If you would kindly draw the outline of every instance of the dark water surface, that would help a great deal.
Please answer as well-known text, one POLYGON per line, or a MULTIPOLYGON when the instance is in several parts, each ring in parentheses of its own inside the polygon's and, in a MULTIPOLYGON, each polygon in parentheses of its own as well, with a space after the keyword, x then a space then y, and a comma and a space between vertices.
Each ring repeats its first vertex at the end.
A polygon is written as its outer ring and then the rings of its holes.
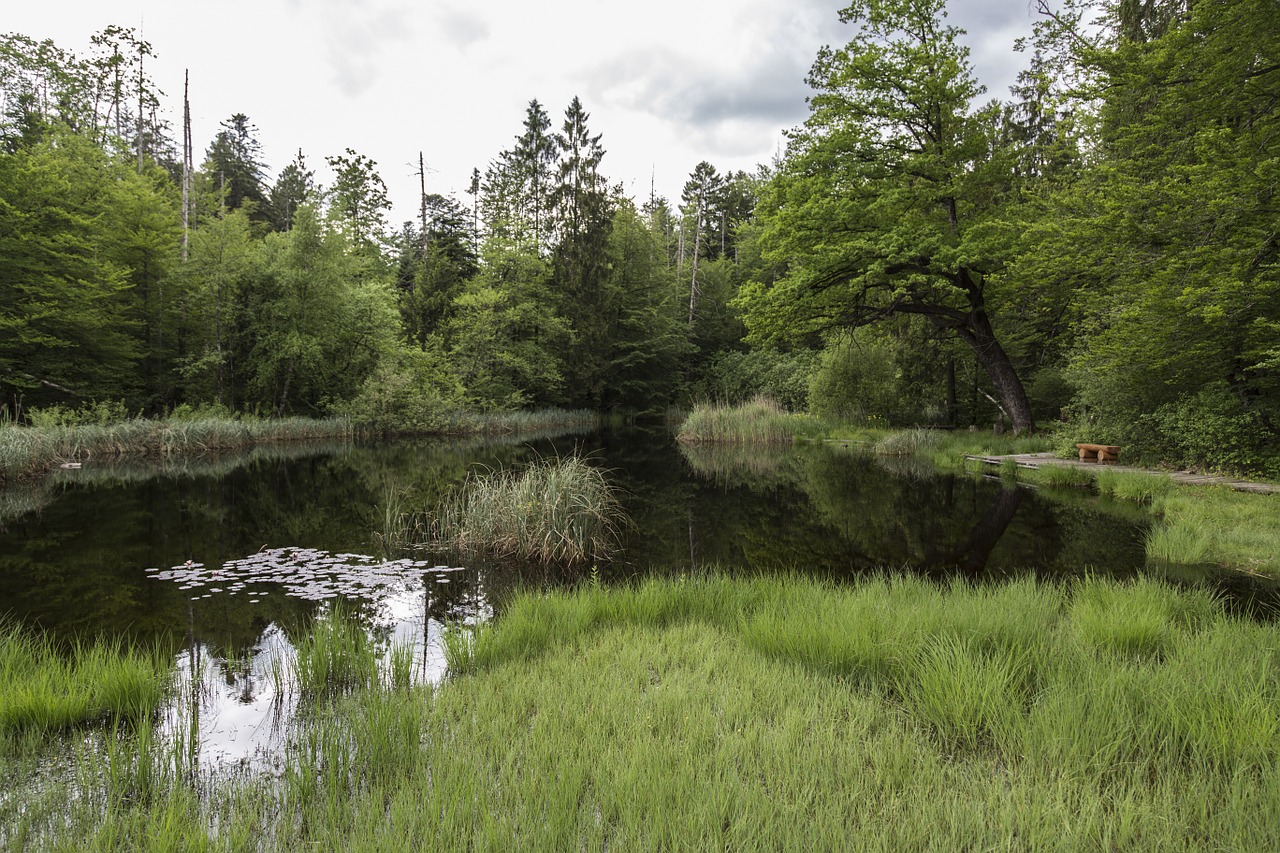
MULTIPOLYGON (((0 515, 0 609, 56 634, 192 635, 237 651, 253 646, 267 623, 304 622, 326 590, 311 599, 278 585, 290 566, 354 571, 379 555, 378 537, 392 495, 408 491, 407 506, 429 506, 475 466, 509 466, 536 456, 584 452, 609 471, 633 520, 618 562, 601 568, 608 578, 718 568, 729 572, 790 569, 838 577, 888 566, 985 578, 1028 572, 1062 576, 1090 570, 1128 575, 1143 567, 1144 514, 1109 512, 1095 499, 1063 504, 993 480, 944 474, 823 444, 781 448, 678 448, 665 432, 628 431, 594 436, 569 436, 525 445, 408 441, 358 447, 293 446, 236 457, 188 460, 163 466, 86 464, 82 470, 62 471, 32 501, 36 510, 0 515), (283 572, 234 570, 279 556, 283 572), (229 562, 233 570, 198 587, 183 587, 229 562), (181 571, 187 560, 199 565, 195 572, 181 571)), ((474 566, 472 571, 445 573, 430 615, 443 619, 456 607, 473 607, 478 585, 498 609, 516 585, 572 582, 573 577, 529 567, 474 566)), ((441 562, 425 558, 410 579, 441 562)))
MULTIPOLYGON (((86 464, 82 470, 61 472, 37 488, 0 494, 0 611, 59 637, 108 634, 170 644, 194 704, 201 705, 210 760, 244 761, 271 753, 274 726, 264 725, 264 714, 279 718, 281 684, 269 672, 290 654, 295 640, 340 597, 386 645, 412 646, 418 679, 434 680, 444 669, 439 637, 447 623, 499 615, 516 588, 577 583, 582 574, 431 558, 386 563, 377 546, 386 510, 397 494, 406 508, 430 506, 475 466, 509 466, 537 456, 585 452, 609 471, 632 518, 620 559, 599 569, 605 580, 716 569, 724 572, 797 571, 841 579, 888 566, 979 580, 1026 574, 1060 578, 1091 572, 1125 576, 1144 571, 1145 512, 1084 495, 1049 498, 996 480, 946 474, 833 446, 681 450, 665 431, 630 431, 503 444, 404 441, 357 447, 289 446, 233 456, 145 465, 86 464)), ((1254 596, 1254 588, 1216 578, 1226 595, 1254 596)))

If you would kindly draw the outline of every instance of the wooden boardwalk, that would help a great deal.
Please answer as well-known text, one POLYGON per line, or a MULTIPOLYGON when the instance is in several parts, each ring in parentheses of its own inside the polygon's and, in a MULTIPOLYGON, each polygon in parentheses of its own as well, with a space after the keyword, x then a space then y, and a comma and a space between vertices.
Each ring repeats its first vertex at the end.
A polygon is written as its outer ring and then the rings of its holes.
MULTIPOLYGON (((1166 473, 1174 482, 1188 484, 1224 485, 1238 491, 1265 494, 1280 493, 1280 486, 1214 475, 1196 474, 1189 472, 1166 472, 1117 464, 1108 464, 1104 466, 1107 470, 1140 472, 1154 474, 1166 473)), ((1033 454, 1016 454, 1008 456, 989 456, 967 455, 966 459, 977 461, 999 467, 1008 459, 1013 459, 1018 467, 1033 469, 1048 466, 1075 467, 1095 469, 1099 467, 1098 463, 1081 462, 1075 459, 1058 458, 1048 453, 1037 453, 1033 454)))

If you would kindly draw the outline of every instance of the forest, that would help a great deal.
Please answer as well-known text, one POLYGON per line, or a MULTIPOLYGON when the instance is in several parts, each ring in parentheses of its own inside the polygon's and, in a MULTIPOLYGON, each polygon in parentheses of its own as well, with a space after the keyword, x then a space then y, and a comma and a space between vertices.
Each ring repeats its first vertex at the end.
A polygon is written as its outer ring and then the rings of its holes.
POLYGON ((809 119, 789 132, 785 152, 750 173, 694 164, 679 199, 629 197, 609 178, 605 142, 577 97, 557 117, 533 98, 504 149, 476 168, 464 197, 422 192, 416 217, 396 225, 377 163, 353 149, 323 155, 335 178, 321 186, 303 150, 272 176, 253 117, 230 115, 197 157, 184 102, 166 104, 146 69, 155 49, 128 27, 93 34, 86 55, 15 33, 0 37, 0 412, 4 421, 184 412, 345 415, 385 432, 431 432, 448 412, 559 406, 638 416, 706 400, 737 402, 761 395, 836 423, 993 427, 1120 445, 1143 461, 1280 476, 1280 23, 1273 0, 1035 0, 1035 35, 1019 44, 1025 67, 1007 96, 989 95, 975 77, 963 33, 947 23, 944 0, 857 0, 840 11, 852 40, 821 51, 812 64, 809 119))

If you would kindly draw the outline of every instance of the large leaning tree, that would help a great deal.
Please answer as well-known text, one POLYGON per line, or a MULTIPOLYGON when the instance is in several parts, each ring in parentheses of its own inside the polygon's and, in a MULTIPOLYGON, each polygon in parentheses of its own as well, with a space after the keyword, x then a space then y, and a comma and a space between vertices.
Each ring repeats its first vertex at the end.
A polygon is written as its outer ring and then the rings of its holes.
POLYGON ((825 330, 863 326, 895 316, 918 315, 943 332, 956 335, 973 349, 1015 431, 1032 431, 1035 426, 1027 395, 1012 361, 996 336, 988 307, 988 287, 998 287, 1011 232, 1004 219, 1011 172, 998 143, 999 108, 973 106, 984 90, 975 79, 958 29, 945 24, 944 0, 854 0, 839 16, 858 31, 847 47, 821 50, 809 75, 811 113, 804 126, 791 131, 785 160, 762 196, 759 212, 767 255, 787 272, 776 281, 749 283, 740 301, 753 341, 795 341, 825 330))

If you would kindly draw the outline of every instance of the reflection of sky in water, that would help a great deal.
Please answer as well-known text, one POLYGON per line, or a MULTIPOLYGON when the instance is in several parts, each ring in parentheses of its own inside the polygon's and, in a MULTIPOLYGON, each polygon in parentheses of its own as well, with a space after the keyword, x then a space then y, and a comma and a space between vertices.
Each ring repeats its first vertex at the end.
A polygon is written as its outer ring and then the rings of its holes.
MULTIPOLYGON (((433 592, 450 583, 450 574, 463 570, 411 559, 384 561, 358 554, 331 554, 313 549, 285 548, 268 550, 211 569, 193 561, 166 570, 148 569, 151 578, 193 591, 192 601, 241 594, 249 607, 271 592, 317 601, 359 600, 369 618, 367 626, 382 656, 382 676, 389 681, 388 652, 394 648, 411 648, 413 683, 438 683, 446 669, 442 640, 443 624, 428 614, 433 592)), ((293 675, 295 648, 281 628, 272 623, 264 630, 244 660, 229 660, 212 652, 201 642, 177 655, 175 696, 162 714, 161 733, 170 743, 182 743, 197 767, 207 772, 235 769, 281 773, 291 723, 296 712, 299 693, 293 675)), ((490 609, 479 599, 464 620, 489 619, 490 609)))

